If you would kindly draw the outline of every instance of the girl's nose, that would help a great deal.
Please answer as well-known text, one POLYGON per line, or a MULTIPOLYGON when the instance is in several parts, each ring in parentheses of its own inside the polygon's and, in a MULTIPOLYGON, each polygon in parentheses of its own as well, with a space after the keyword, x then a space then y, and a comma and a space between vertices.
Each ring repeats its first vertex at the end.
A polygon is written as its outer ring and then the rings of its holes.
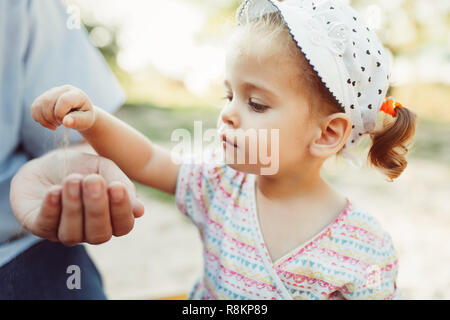
POLYGON ((236 109, 236 104, 232 102, 229 102, 223 109, 221 114, 221 118, 223 122, 226 126, 231 127, 235 129, 239 128, 240 123, 239 122, 239 117, 238 113, 236 109))

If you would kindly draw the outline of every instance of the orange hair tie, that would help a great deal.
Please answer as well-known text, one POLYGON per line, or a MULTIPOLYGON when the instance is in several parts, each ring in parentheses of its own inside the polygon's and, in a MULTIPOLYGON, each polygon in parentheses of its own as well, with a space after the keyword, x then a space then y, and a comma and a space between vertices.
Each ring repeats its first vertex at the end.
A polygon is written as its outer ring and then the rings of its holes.
POLYGON ((394 117, 397 115, 396 108, 401 108, 403 107, 400 103, 396 102, 394 98, 392 97, 385 97, 384 101, 380 109, 380 111, 382 111, 394 117))

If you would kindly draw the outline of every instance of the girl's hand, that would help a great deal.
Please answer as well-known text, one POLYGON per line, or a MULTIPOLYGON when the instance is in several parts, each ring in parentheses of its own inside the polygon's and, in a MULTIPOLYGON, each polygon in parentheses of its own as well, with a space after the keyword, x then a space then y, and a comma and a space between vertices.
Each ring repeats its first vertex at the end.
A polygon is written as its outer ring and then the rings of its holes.
POLYGON ((96 116, 94 107, 86 94, 81 90, 70 85, 67 85, 51 89, 40 96, 34 101, 31 107, 31 113, 34 120, 50 130, 54 130, 61 125, 75 130, 82 131, 90 129, 95 122, 96 116))

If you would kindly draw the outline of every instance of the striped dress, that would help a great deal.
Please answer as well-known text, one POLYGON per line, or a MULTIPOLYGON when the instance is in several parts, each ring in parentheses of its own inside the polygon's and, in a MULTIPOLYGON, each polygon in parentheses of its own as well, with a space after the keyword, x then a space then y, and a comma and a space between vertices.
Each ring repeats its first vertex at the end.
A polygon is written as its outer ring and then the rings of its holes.
POLYGON ((192 159, 181 164, 177 181, 175 200, 180 211, 192 220, 198 228, 203 245, 204 268, 202 274, 191 291, 189 298, 194 300, 203 299, 373 299, 400 299, 400 294, 396 284, 398 262, 390 235, 383 230, 375 218, 351 202, 347 197, 347 206, 332 223, 320 233, 276 261, 272 261, 263 240, 258 220, 255 199, 255 186, 256 176, 234 170, 223 162, 223 156, 211 151, 209 158, 200 163, 193 163, 192 159))

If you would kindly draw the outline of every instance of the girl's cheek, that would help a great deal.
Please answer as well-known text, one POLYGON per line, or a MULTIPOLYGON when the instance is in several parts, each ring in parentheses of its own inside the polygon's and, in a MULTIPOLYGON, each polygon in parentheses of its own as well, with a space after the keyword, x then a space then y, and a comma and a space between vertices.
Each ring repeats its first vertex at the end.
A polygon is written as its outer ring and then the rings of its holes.
POLYGON ((280 145, 279 136, 273 131, 269 130, 258 135, 257 142, 255 147, 251 146, 250 145, 249 152, 252 153, 256 152, 256 155, 258 167, 262 167, 267 166, 274 162, 279 162, 279 153, 280 145))

